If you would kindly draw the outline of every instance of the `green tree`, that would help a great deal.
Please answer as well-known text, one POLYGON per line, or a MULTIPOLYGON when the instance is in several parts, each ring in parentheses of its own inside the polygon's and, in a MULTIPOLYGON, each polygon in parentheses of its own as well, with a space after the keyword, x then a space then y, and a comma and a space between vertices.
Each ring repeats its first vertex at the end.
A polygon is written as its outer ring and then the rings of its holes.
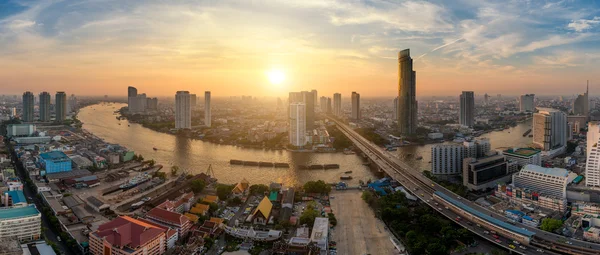
POLYGON ((447 248, 443 245, 437 242, 432 242, 428 244, 426 249, 428 254, 447 254, 447 248))
POLYGON ((327 184, 322 180, 317 180, 319 181, 310 181, 306 182, 303 186, 305 192, 310 193, 316 193, 325 194, 330 192, 331 190, 331 186, 327 184))
POLYGON ((217 195, 219 198, 219 199, 224 201, 227 200, 227 199, 232 192, 233 186, 233 185, 218 184, 216 189, 217 195))
POLYGON ((307 208, 302 214, 300 217, 300 224, 307 224, 305 225, 310 226, 314 225, 315 218, 318 217, 319 217, 319 214, 316 210, 307 208))
POLYGON ((206 185, 203 180, 197 179, 199 180, 195 180, 191 181, 190 186, 192 190, 194 193, 198 193, 202 192, 206 185))
POLYGON ((540 229, 550 232, 554 232, 562 227, 563 223, 561 220, 550 218, 546 218, 542 220, 542 225, 541 223, 540 229))
POLYGON ((150 167, 153 167, 155 164, 156 163, 155 160, 153 160, 153 159, 149 161, 148 164, 150 167))
POLYGON ((174 165, 174 166, 171 167, 171 176, 175 177, 179 171, 180 169, 179 167, 174 165))
POLYGON ((256 185, 251 185, 249 189, 250 190, 250 194, 255 195, 259 195, 263 194, 268 191, 269 191, 269 187, 267 185, 261 184, 254 184, 256 185))
POLYGON ((328 215, 329 221, 331 225, 336 226, 337 224, 337 220, 334 214, 332 213, 328 213, 328 215))
POLYGON ((235 206, 239 205, 243 202, 242 201, 239 197, 233 197, 228 200, 228 205, 235 206))
POLYGON ((215 203, 210 203, 209 206, 209 213, 213 214, 214 213, 219 209, 218 205, 215 203))
POLYGON ((166 173, 164 172, 160 172, 156 171, 158 172, 154 172, 153 176, 156 177, 157 177, 163 180, 166 180, 166 173))

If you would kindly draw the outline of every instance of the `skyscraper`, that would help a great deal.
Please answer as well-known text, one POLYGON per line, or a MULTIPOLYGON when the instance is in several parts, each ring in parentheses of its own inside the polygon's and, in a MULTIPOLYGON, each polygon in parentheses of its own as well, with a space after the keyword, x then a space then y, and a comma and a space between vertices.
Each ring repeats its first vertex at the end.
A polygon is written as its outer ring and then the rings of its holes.
POLYGON ((205 114, 205 120, 204 122, 207 127, 211 127, 211 92, 209 91, 205 91, 205 104, 204 108, 205 114))
POLYGON ((398 97, 396 97, 393 101, 393 108, 394 106, 393 113, 393 119, 398 120, 398 97))
POLYGON ((333 97, 333 114, 338 117, 342 115, 341 106, 341 94, 339 93, 335 93, 333 97))
POLYGON ((317 91, 313 90, 315 92, 302 91, 303 103, 304 101, 305 106, 306 126, 306 130, 312 131, 314 128, 315 112, 314 108, 315 108, 316 101, 315 96, 317 91))
POLYGON ((534 99, 535 95, 533 94, 526 94, 520 96, 519 105, 520 111, 523 112, 532 112, 535 110, 535 106, 534 99))
POLYGON ((73 94, 70 95, 68 102, 68 112, 75 112, 77 109, 78 104, 77 97, 73 94))
POLYGON ((361 116, 360 109, 360 94, 355 92, 352 92, 351 101, 352 106, 351 107, 351 118, 354 120, 360 120, 361 116))
POLYGON ((474 100, 474 92, 472 91, 463 91, 461 95, 460 96, 460 110, 459 123, 464 126, 472 127, 474 124, 474 113, 475 109, 474 100))
POLYGON ((301 102, 294 102, 289 104, 289 123, 290 127, 289 132, 289 143, 294 146, 298 147, 306 145, 306 127, 305 104, 301 102))
POLYGON ((559 110, 548 108, 538 108, 539 112, 533 115, 533 144, 545 151, 553 150, 565 146, 567 141, 567 117, 565 113, 559 110))
POLYGON ((486 93, 485 92, 484 99, 484 104, 487 105, 489 104, 489 100, 490 96, 486 93))
POLYGON ((600 150, 598 147, 600 144, 600 125, 597 121, 588 123, 587 142, 587 162, 585 170, 585 176, 586 186, 600 187, 600 161, 598 160, 600 157, 600 150))
POLYGON ((332 100, 329 96, 327 99, 327 111, 325 111, 329 114, 332 113, 332 100))
POLYGON ((191 129, 191 96, 189 91, 177 91, 175 101, 175 129, 191 129))
POLYGON ((32 92, 26 91, 23 95, 23 110, 21 119, 25 122, 32 122, 34 119, 34 96, 32 92))
POLYGON ((315 106, 316 106, 316 105, 318 101, 318 95, 317 90, 313 89, 312 91, 311 89, 311 93, 312 93, 315 106))
POLYGON ((49 93, 47 92, 41 92, 39 96, 39 105, 40 121, 45 122, 46 122, 50 121, 51 117, 50 106, 51 97, 49 93))
POLYGON ((589 114, 589 100, 588 96, 589 88, 589 80, 587 85, 586 92, 583 94, 578 95, 574 102, 573 103, 573 111, 575 115, 588 116, 589 114))
POLYGON ((129 86, 128 89, 128 108, 130 112, 132 111, 133 103, 135 97, 137 97, 137 89, 135 87, 129 86))
POLYGON ((194 109, 197 107, 197 95, 195 94, 191 94, 190 97, 191 97, 190 101, 191 99, 190 103, 191 101, 191 108, 194 109))
POLYGON ((55 121, 61 123, 59 122, 63 122, 66 120, 67 110, 67 96, 65 92, 57 92, 55 98, 55 121))
POLYGON ((416 89, 416 73, 413 69, 413 60, 410 56, 410 49, 406 49, 399 52, 398 60, 399 64, 398 106, 398 114, 397 114, 399 130, 402 135, 411 135, 415 133, 417 126, 417 112, 416 89))
POLYGON ((321 112, 326 113, 327 111, 327 97, 323 96, 321 98, 320 96, 320 101, 319 105, 320 105, 321 112))

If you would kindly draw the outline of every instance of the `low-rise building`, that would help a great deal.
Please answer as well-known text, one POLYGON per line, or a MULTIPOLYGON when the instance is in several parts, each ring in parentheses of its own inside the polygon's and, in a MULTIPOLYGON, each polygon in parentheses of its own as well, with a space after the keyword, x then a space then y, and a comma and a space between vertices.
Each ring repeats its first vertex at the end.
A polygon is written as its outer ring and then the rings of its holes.
POLYGON ((64 152, 60 151, 52 151, 50 152, 40 154, 41 161, 43 166, 45 170, 45 174, 64 172, 72 171, 72 161, 64 152))
POLYGON ((259 204, 255 210, 252 215, 252 221, 254 224, 258 224, 265 225, 268 223, 271 212, 273 205, 267 196, 265 196, 259 204))
POLYGON ((311 242, 315 243, 317 247, 319 247, 321 251, 320 254, 323 255, 328 254, 328 237, 329 223, 329 219, 324 217, 316 217, 312 230, 311 236, 310 238, 311 242))
POLYGON ((136 254, 143 254, 154 255, 165 254, 167 247, 167 239, 165 229, 147 223, 127 216, 119 216, 111 221, 99 226, 98 230, 90 234, 90 252, 93 254, 113 255, 136 254))
POLYGON ((187 235, 191 226, 191 223, 189 219, 183 215, 178 213, 169 211, 161 208, 155 207, 146 214, 146 218, 160 225, 171 228, 177 230, 178 234, 181 238, 185 238, 187 235))
POLYGON ((39 240, 41 233, 41 214, 34 205, 29 205, 21 207, 0 208, 0 238, 8 238, 15 237, 22 241, 39 240))

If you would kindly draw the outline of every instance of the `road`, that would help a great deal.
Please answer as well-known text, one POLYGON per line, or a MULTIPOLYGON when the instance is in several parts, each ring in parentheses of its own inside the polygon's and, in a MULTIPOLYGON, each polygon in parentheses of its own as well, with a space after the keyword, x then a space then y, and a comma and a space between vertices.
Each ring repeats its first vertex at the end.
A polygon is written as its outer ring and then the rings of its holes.
MULTIPOLYGON (((422 200, 429 205, 452 220, 456 221, 450 210, 440 210, 434 204, 433 193, 437 191, 452 197, 458 197, 457 195, 423 176, 421 172, 407 165, 378 146, 370 142, 343 123, 336 121, 338 126, 343 133, 384 171, 393 178, 397 180, 406 188, 412 192, 422 200)), ((557 235, 524 225, 519 223, 518 227, 526 229, 535 233, 536 243, 547 244, 547 248, 554 247, 560 247, 562 252, 568 252, 572 254, 600 254, 600 245, 588 242, 570 239, 571 245, 564 243, 565 237, 557 235)), ((493 217, 503 221, 509 220, 504 215, 491 211, 463 198, 461 202, 470 207, 482 213, 491 215, 493 217)), ((475 233, 491 241, 495 241, 488 236, 469 229, 475 233)), ((508 248, 507 244, 504 242, 497 245, 508 248)), ((517 251, 518 253, 529 254, 531 251, 517 251)), ((466 224, 459 222, 464 228, 466 224)), ((550 254, 548 249, 544 250, 550 254)))

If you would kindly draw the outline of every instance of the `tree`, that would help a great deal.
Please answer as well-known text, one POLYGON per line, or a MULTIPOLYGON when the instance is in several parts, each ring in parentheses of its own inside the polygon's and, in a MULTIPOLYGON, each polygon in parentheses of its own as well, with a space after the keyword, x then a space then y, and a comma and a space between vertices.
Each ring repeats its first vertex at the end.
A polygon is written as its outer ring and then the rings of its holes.
POLYGON ((190 186, 192 190, 194 193, 198 193, 202 192, 206 185, 203 180, 197 179, 199 180, 195 180, 191 181, 190 186))
POLYGON ((258 195, 263 194, 268 191, 269 191, 269 187, 267 185, 261 184, 254 184, 256 185, 251 185, 249 189, 251 195, 258 195))
POLYGON ((437 242, 432 242, 428 244, 426 249, 429 255, 430 254, 447 254, 447 248, 443 245, 437 242))
POLYGON ((227 199, 232 192, 233 187, 232 185, 218 184, 216 189, 217 195, 218 196, 220 200, 227 200, 227 199))
POLYGON ((178 166, 172 166, 171 169, 171 176, 175 177, 180 169, 178 166))
POLYGON ((332 226, 336 226, 337 224, 337 219, 336 219, 334 214, 332 213, 328 213, 328 216, 330 224, 332 224, 332 226))
POLYGON ((234 206, 239 205, 243 202, 242 201, 239 197, 234 197, 228 200, 228 205, 234 206))
POLYGON ((209 213, 213 214, 215 212, 219 209, 218 205, 215 203, 210 203, 209 206, 209 213))
POLYGON ((156 171, 158 172, 154 172, 153 176, 156 177, 157 177, 163 180, 166 180, 166 173, 164 172, 160 172, 156 171))
POLYGON ((140 162, 144 160, 144 158, 141 154, 137 156, 137 161, 140 162))
POLYGON ((542 230, 550 232, 554 232, 563 226, 563 222, 560 220, 550 218, 546 218, 542 220, 542 223, 540 227, 542 230))
POLYGON ((314 225, 315 218, 318 217, 319 217, 319 213, 316 210, 307 208, 302 214, 300 217, 300 224, 307 224, 305 225, 310 226, 314 225))
POLYGON ((155 164, 156 163, 155 160, 153 160, 153 159, 149 161, 148 164, 150 167, 153 167, 155 164))
POLYGON ((308 193, 321 193, 319 194, 329 193, 331 190, 331 186, 327 184, 322 180, 317 180, 319 181, 309 181, 303 185, 304 191, 308 193))

